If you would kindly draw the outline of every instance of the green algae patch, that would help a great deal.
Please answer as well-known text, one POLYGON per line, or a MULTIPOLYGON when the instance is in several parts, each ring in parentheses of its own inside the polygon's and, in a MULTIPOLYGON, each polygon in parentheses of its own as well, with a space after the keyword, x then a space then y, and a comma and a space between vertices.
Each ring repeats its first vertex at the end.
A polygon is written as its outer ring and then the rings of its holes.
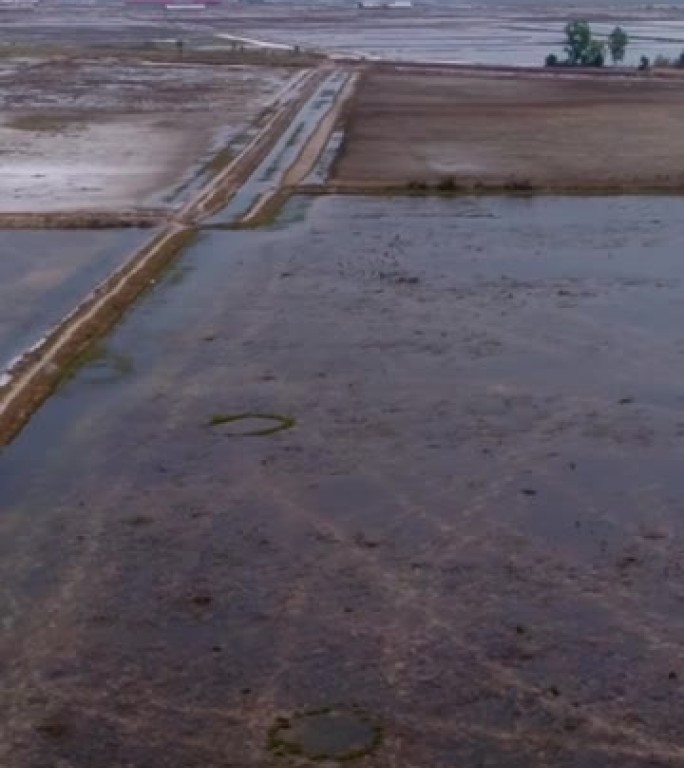
POLYGON ((360 758, 374 751, 381 743, 383 734, 381 726, 363 710, 357 707, 329 707, 297 713, 290 718, 278 717, 270 729, 268 737, 268 748, 272 754, 283 757, 296 756, 315 761, 330 760, 344 762, 360 758))
POLYGON ((293 428, 297 422, 294 418, 278 414, 257 412, 247 412, 234 414, 214 414, 206 426, 211 427, 229 426, 223 433, 234 437, 260 437, 269 436, 293 428))

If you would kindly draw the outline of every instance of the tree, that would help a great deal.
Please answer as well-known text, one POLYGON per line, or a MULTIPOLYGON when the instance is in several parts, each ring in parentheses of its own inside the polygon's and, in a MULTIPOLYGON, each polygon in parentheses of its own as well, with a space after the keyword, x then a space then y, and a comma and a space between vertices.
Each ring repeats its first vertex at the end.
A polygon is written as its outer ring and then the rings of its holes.
POLYGON ((626 49, 629 43, 629 38, 622 28, 617 25, 608 38, 608 46, 613 63, 616 64, 620 63, 624 60, 626 49))
POLYGON ((554 67, 558 66, 558 58, 555 54, 551 53, 546 56, 545 63, 545 67, 554 67))
POLYGON ((582 63, 586 56, 589 47, 592 41, 592 34, 588 22, 580 20, 568 22, 565 28, 566 42, 564 49, 568 57, 568 63, 571 65, 578 65, 582 63))
POLYGON ((605 60, 605 44, 592 38, 584 51, 580 62, 583 66, 598 67, 603 67, 605 60))

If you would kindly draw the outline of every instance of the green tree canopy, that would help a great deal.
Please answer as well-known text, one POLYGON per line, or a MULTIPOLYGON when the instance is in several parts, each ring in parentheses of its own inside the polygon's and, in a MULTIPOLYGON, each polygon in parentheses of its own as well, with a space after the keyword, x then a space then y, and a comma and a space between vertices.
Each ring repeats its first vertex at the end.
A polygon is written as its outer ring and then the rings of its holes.
POLYGON ((629 43, 629 38, 626 32, 621 27, 617 26, 611 33, 608 38, 608 46, 613 63, 617 64, 624 61, 626 49, 629 43))
POLYGON ((592 38, 584 51, 580 62, 583 66, 602 67, 605 61, 605 43, 599 41, 592 38))
POLYGON ((581 64, 586 57, 588 49, 592 41, 592 34, 588 22, 581 20, 576 20, 568 23, 565 28, 566 42, 564 49, 568 57, 568 64, 575 65, 581 64))

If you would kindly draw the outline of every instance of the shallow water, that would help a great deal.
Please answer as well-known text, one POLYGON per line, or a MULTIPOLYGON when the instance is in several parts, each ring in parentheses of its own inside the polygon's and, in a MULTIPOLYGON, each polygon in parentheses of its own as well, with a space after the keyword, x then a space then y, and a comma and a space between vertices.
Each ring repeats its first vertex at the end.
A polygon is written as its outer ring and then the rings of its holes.
POLYGON ((65 231, 7 230, 1 233, 0 264, 0 374, 12 360, 33 345, 100 282, 127 258, 147 234, 137 230, 65 231))
MULTIPOLYGON (((264 40, 324 49, 338 53, 391 59, 500 65, 541 66, 547 54, 555 53, 562 58, 564 21, 521 9, 518 14, 512 15, 504 11, 493 15, 435 18, 428 16, 416 17, 411 10, 403 20, 399 11, 384 18, 375 11, 369 11, 367 21, 357 17, 345 20, 313 21, 304 25, 276 24, 270 27, 266 21, 256 27, 240 27, 241 31, 264 40)), ((684 49, 684 21, 678 18, 667 20, 630 20, 616 16, 615 21, 591 23, 598 37, 608 35, 616 24, 621 24, 632 37, 624 63, 635 66, 643 54, 651 58, 661 54, 676 59, 684 49)))
POLYGON ((627 768, 677 764, 682 747, 682 516, 682 419, 684 264, 680 257, 684 202, 671 199, 365 199, 294 199, 270 230, 207 233, 130 313, 89 363, 50 400, 0 458, 0 605, 4 698, 0 703, 0 761, 6 768, 61 762, 110 768, 113 753, 123 765, 163 764, 172 747, 174 764, 197 768, 230 760, 241 767, 280 765, 267 751, 267 734, 276 717, 310 709, 357 704, 383 727, 383 742, 365 765, 471 765, 627 768), (259 412, 293 417, 296 426, 271 437, 236 438, 206 427, 214 414, 259 412))

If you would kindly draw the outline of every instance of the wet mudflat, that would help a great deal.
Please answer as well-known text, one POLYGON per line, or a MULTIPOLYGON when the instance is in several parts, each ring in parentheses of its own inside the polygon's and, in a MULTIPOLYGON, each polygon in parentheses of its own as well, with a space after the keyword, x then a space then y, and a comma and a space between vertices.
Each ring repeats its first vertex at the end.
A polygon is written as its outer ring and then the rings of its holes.
POLYGON ((276 67, 216 66, 176 61, 150 62, 111 58, 104 61, 90 59, 76 46, 70 56, 7 57, 0 62, 0 151, 3 157, 3 172, 0 182, 0 208, 4 211, 119 210, 137 206, 166 206, 187 200, 208 172, 218 170, 216 156, 222 150, 227 157, 238 153, 241 142, 256 130, 253 125, 264 108, 273 104, 293 73, 276 67))
POLYGON ((684 765, 684 668, 682 472, 684 351, 682 238, 684 203, 668 199, 403 200, 324 198, 292 201, 271 230, 207 233, 0 456, 1 765, 11 768, 34 766, 269 766, 297 764, 298 754, 353 753, 362 766, 557 766, 619 768, 684 765), (291 427, 270 435, 236 437, 228 414, 279 414, 291 427))
POLYGON ((13 230, 0 232, 0 374, 13 358, 32 346, 100 282, 119 266, 146 235, 137 230, 107 231, 22 231, 13 230))

